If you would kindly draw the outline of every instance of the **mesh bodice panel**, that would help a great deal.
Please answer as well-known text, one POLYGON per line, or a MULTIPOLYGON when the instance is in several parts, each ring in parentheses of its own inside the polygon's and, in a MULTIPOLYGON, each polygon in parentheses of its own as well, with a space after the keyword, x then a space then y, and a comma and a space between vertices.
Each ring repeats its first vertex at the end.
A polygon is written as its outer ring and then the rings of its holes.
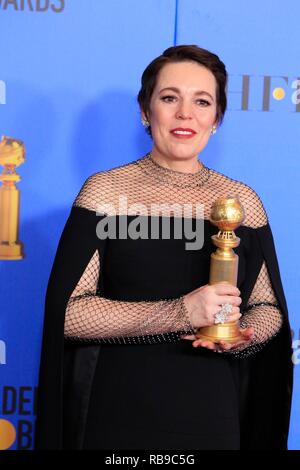
MULTIPOLYGON (((202 165, 196 173, 184 173, 171 170, 158 165, 149 154, 140 159, 112 169, 95 174, 87 179, 73 205, 111 216, 120 215, 170 216, 190 218, 202 218, 209 219, 211 206, 217 198, 238 196, 246 212, 244 226, 255 229, 268 224, 267 216, 261 201, 253 189, 242 183, 227 177, 202 165)), ((93 254, 70 298, 66 309, 65 330, 65 337, 104 342, 144 342, 177 341, 182 335, 193 332, 193 326, 190 322, 183 295, 176 299, 162 299, 158 301, 141 301, 135 302, 112 300, 101 296, 97 290, 99 276, 101 272, 100 257, 97 249, 93 254)), ((255 333, 252 343, 246 348, 241 347, 233 354, 245 356, 257 351, 279 331, 282 323, 282 316, 270 280, 266 264, 263 264, 241 321, 242 326, 253 326, 255 333)))
POLYGON ((238 196, 246 212, 244 225, 255 228, 265 225, 267 221, 267 216, 262 203, 255 191, 248 186, 223 175, 203 165, 196 173, 182 173, 159 166, 148 153, 145 157, 109 170, 97 173, 89 177, 83 186, 74 203, 75 205, 110 215, 120 215, 133 214, 150 215, 198 217, 203 205, 205 219, 209 219, 211 206, 218 197, 238 196))

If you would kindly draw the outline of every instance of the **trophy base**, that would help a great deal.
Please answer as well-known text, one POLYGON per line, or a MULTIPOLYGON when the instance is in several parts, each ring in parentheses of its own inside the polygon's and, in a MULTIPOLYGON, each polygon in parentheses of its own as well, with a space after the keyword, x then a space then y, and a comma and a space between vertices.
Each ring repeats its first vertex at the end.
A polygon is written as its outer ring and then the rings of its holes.
POLYGON ((232 322, 228 322, 221 324, 214 325, 206 327, 199 328, 196 334, 197 339, 208 340, 217 343, 221 341, 224 341, 228 343, 234 343, 242 339, 239 329, 239 321, 234 321, 232 322))
POLYGON ((23 247, 21 243, 0 243, 0 260, 20 260, 24 258, 23 247))

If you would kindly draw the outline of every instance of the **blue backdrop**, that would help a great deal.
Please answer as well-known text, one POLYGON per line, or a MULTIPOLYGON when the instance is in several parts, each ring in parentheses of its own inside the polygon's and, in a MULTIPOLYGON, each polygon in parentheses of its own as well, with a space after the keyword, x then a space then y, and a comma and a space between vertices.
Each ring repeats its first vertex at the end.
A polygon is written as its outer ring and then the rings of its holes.
POLYGON ((299 172, 300 74, 299 64, 300 48, 298 34, 297 0, 287 0, 285 9, 279 0, 253 1, 248 10, 244 3, 231 0, 208 2, 201 0, 86 0, 0 0, 0 133, 23 140, 26 147, 26 161, 18 170, 22 177, 18 187, 21 191, 20 238, 24 244, 25 258, 20 261, 0 261, 0 449, 31 449, 33 440, 37 381, 43 321, 43 306, 46 287, 58 240, 72 203, 87 175, 139 158, 151 148, 151 142, 141 126, 136 98, 140 83, 140 77, 146 65, 166 48, 174 44, 196 44, 217 53, 225 63, 229 74, 228 96, 229 104, 224 123, 200 156, 206 165, 249 184, 259 193, 267 210, 273 231, 294 334, 295 385, 289 445, 290 449, 299 449, 300 427, 299 371, 300 353, 299 319, 296 315, 297 278, 296 273, 300 261, 295 236, 286 227, 298 228, 295 218, 299 194, 298 176, 299 172), (4 436, 14 427, 17 436, 8 444, 4 436))

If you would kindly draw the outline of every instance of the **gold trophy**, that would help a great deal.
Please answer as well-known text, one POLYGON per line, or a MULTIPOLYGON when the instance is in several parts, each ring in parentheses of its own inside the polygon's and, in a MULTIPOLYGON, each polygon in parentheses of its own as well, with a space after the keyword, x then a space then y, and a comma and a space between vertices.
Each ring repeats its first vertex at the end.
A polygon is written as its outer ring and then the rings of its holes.
POLYGON ((22 164, 25 159, 25 153, 24 146, 22 141, 3 136, 0 142, 0 165, 4 166, 4 170, 0 175, 0 180, 3 184, 0 188, 0 260, 21 260, 24 256, 22 243, 18 240, 19 218, 20 192, 14 183, 21 181, 21 177, 16 172, 16 167, 22 164))
MULTIPOLYGON (((237 197, 230 197, 226 198, 220 198, 215 201, 211 208, 210 221, 219 228, 218 234, 211 237, 214 245, 217 246, 217 250, 211 255, 210 272, 209 284, 211 285, 222 282, 231 284, 236 286, 237 282, 238 268, 238 256, 234 253, 233 249, 239 245, 240 239, 235 235, 234 230, 243 222, 245 215, 242 205, 237 197)), ((210 326, 199 328, 195 337, 217 343, 222 340, 232 344, 242 338, 239 331, 239 320, 221 323, 210 326)))

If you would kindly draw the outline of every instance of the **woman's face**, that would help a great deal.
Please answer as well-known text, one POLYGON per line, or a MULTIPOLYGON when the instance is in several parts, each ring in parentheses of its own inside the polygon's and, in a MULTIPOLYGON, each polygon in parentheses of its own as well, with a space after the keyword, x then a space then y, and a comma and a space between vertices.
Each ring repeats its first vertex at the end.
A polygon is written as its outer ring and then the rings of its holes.
POLYGON ((153 151, 164 157, 180 160, 196 157, 206 145, 210 137, 212 127, 216 122, 217 105, 216 100, 216 81, 214 76, 207 68, 191 61, 167 64, 159 72, 156 85, 151 98, 149 118, 154 145, 153 151))

